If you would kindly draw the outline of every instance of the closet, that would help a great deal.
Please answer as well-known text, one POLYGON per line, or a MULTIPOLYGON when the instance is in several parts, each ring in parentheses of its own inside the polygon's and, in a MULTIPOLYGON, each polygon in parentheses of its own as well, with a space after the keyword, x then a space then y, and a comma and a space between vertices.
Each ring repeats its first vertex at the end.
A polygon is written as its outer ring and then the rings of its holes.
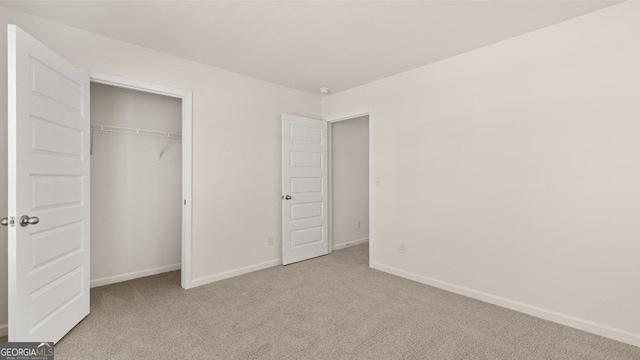
MULTIPOLYGON (((181 142, 182 114, 181 100, 160 95, 95 83, 91 83, 91 286, 93 287, 181 269, 182 190, 182 163, 181 142)), ((177 273, 174 280, 179 284, 180 278, 177 273)))

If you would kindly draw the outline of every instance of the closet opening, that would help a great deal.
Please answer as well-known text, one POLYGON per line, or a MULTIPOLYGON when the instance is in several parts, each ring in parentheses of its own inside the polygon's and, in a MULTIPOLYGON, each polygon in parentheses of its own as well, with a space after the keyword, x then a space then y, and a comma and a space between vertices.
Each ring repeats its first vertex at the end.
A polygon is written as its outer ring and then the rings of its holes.
POLYGON ((95 287, 165 273, 168 281, 175 281, 185 288, 191 288, 190 218, 191 212, 191 92, 184 92, 184 97, 164 93, 159 86, 120 79, 99 75, 92 77, 90 92, 90 108, 91 228, 91 287, 95 287))

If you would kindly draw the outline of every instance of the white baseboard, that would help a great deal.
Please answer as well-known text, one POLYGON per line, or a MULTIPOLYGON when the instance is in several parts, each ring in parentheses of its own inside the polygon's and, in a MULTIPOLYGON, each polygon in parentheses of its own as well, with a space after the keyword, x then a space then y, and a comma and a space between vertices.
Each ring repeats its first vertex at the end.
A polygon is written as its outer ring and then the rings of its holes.
POLYGON ((282 264, 282 259, 277 259, 245 267, 216 274, 193 279, 191 284, 192 288, 237 276, 264 269, 282 264))
POLYGON ((118 275, 96 279, 90 281, 90 287, 92 288, 111 284, 130 280, 138 278, 150 276, 181 269, 181 264, 180 263, 156 268, 139 271, 118 275))
POLYGON ((5 325, 0 325, 0 337, 7 336, 8 336, 8 324, 3 324, 5 325))
POLYGON ((499 306, 503 307, 574 328, 632 345, 640 347, 640 334, 636 334, 626 331, 549 310, 479 291, 434 279, 377 263, 373 263, 372 268, 391 274, 468 297, 499 306))
POLYGON ((339 244, 335 244, 331 247, 334 252, 335 250, 339 250, 352 246, 361 244, 369 242, 369 238, 363 238, 356 240, 347 242, 339 244))

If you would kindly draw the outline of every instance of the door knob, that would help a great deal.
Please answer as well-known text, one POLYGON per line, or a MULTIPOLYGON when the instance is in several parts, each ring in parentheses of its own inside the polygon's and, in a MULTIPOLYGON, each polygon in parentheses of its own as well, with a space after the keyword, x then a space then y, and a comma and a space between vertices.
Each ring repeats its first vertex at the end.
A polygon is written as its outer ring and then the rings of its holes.
POLYGON ((286 200, 290 200, 293 198, 289 195, 287 195, 283 198, 286 200))
POLYGON ((8 218, 2 218, 0 221, 0 225, 4 226, 8 226, 9 223, 8 218))
POLYGON ((35 225, 39 223, 39 218, 37 217, 30 217, 26 215, 23 215, 20 219, 20 225, 23 227, 25 227, 29 225, 35 225))

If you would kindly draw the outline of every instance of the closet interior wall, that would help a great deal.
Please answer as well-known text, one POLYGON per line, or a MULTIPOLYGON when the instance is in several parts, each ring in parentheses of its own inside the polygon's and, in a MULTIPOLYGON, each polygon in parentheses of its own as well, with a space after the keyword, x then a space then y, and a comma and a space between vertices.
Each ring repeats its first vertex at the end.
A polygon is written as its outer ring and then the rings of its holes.
MULTIPOLYGON (((91 181, 91 286, 98 286, 168 271, 181 269, 181 244, 182 208, 181 139, 92 130, 91 181)), ((100 84, 91 83, 91 124, 158 131, 180 134, 182 123, 181 100, 164 96, 100 84)))

